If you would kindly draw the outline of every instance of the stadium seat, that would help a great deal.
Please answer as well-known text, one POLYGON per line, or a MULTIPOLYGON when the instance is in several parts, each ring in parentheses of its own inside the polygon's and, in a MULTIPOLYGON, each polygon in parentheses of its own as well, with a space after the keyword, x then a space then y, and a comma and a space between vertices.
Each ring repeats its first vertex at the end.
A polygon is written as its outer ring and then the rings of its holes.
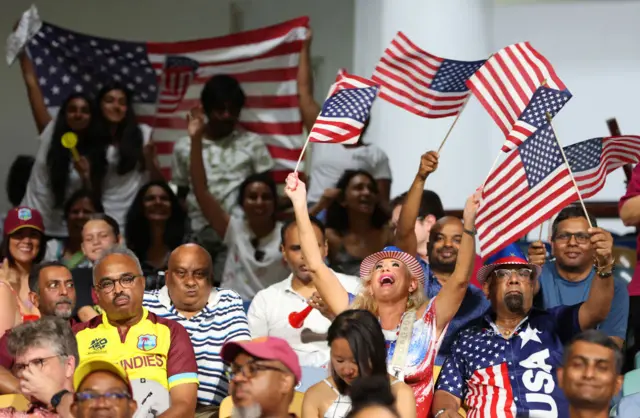
POLYGON ((20 394, 10 394, 8 395, 0 395, 0 408, 6 408, 13 407, 17 411, 21 411, 21 412, 29 410, 30 403, 27 398, 20 394))
POLYGON ((625 397, 636 393, 640 393, 640 369, 636 369, 626 373, 624 376, 624 379, 622 391, 622 395, 625 397))

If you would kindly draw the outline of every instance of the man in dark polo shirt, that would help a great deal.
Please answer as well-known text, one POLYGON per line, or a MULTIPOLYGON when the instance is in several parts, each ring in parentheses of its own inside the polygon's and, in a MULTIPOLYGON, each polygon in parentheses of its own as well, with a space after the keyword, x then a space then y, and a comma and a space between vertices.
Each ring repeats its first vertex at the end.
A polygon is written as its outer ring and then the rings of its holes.
MULTIPOLYGON (((56 261, 52 261, 39 264, 32 268, 29 279, 30 295, 30 300, 39 310, 42 317, 49 316, 54 316, 68 320, 72 326, 79 321, 73 315, 76 302, 76 293, 71 273, 67 267, 56 261)), ((12 374, 10 370, 13 365, 14 359, 7 350, 7 337, 12 330, 8 330, 0 339, 0 394, 20 393, 18 381, 12 374)))

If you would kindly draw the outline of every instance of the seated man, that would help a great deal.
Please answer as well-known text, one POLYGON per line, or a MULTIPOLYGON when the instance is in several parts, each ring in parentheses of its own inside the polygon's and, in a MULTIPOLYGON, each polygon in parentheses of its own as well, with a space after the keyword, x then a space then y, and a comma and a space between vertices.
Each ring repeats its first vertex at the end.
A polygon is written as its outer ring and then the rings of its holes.
MULTIPOLYGON (((324 367, 329 362, 329 348, 326 342, 326 333, 331 323, 319 310, 313 310, 298 329, 290 325, 288 318, 291 313, 303 311, 308 305, 308 301, 317 290, 307 269, 301 249, 298 228, 294 219, 285 224, 281 230, 281 249, 283 257, 292 273, 288 278, 257 293, 252 302, 248 312, 249 326, 252 337, 273 336, 285 339, 295 351, 302 366, 315 367, 324 367)), ((328 250, 324 227, 320 221, 312 217, 311 220, 319 246, 326 258, 328 250)), ((359 278, 336 273, 343 287, 354 294, 359 286, 359 278)))
MULTIPOLYGON (((12 368, 15 377, 19 380, 21 391, 32 403, 27 415, 41 417, 70 416, 70 410, 73 399, 71 392, 73 388, 73 376, 78 357, 77 344, 70 326, 66 320, 53 317, 44 317, 39 320, 22 324, 12 329, 7 342, 9 354, 16 359, 12 368)), ((13 417, 26 416, 14 411, 12 407, 0 411, 0 417, 13 417)))
POLYGON ((248 342, 231 342, 224 345, 221 354, 223 359, 231 365, 229 373, 230 385, 230 391, 236 411, 233 416, 247 416, 264 418, 294 416, 287 413, 294 396, 294 388, 301 378, 301 369, 296 355, 290 346, 283 339, 272 337, 262 337, 248 342))
MULTIPOLYGON (((570 405, 570 417, 575 417, 608 418, 612 399, 621 390, 623 379, 621 373, 623 362, 623 356, 621 350, 613 340, 602 332, 594 330, 588 330, 577 335, 565 349, 562 367, 558 369, 558 381, 570 405)), ((635 417, 640 416, 640 411, 635 411, 635 417)))
POLYGON ((104 359, 95 358, 81 364, 77 367, 73 377, 75 392, 71 410, 75 418, 91 418, 95 416, 106 416, 114 418, 132 418, 137 409, 137 402, 133 400, 132 389, 125 370, 119 364, 111 362, 108 358, 104 359))
POLYGON ((213 268, 211 256, 204 248, 196 244, 184 244, 173 251, 168 262, 168 269, 166 273, 166 285, 158 290, 145 293, 143 304, 150 311, 162 318, 174 320, 183 326, 188 332, 195 350, 199 382, 197 416, 207 416, 214 412, 228 393, 228 381, 220 352, 224 343, 232 341, 250 340, 250 335, 242 301, 239 295, 234 291, 213 288, 213 268))
MULTIPOLYGON (((542 291, 543 308, 547 309, 563 305, 571 305, 584 302, 589 294, 589 290, 597 275, 594 258, 598 249, 591 241, 588 231, 589 223, 581 206, 572 205, 563 209, 554 220, 552 227, 551 247, 554 261, 545 262, 545 248, 543 242, 534 242, 529 249, 529 259, 533 262, 542 266, 542 271, 535 292, 542 291)), ((596 327, 611 337, 622 348, 626 336, 629 307, 629 299, 626 280, 616 277, 614 272, 614 294, 611 309, 604 321, 596 327)), ((612 252, 613 241, 611 241, 605 251, 612 252)), ((592 226, 597 226, 595 218, 590 217, 592 226)))
POLYGON ((94 285, 97 290, 98 303, 103 313, 90 321, 74 326, 81 362, 90 361, 93 356, 107 357, 125 369, 133 387, 133 394, 139 409, 170 417, 193 416, 196 406, 198 382, 196 360, 189 336, 183 327, 174 321, 159 317, 142 306, 145 282, 140 264, 136 256, 128 249, 117 247, 107 251, 94 264, 94 285))
MULTIPOLYGON (((611 268, 612 254, 606 251, 598 252, 597 261, 601 274, 591 287, 588 299, 583 303, 571 306, 561 306, 544 311, 533 308, 533 294, 541 267, 528 262, 516 244, 511 244, 490 257, 477 276, 491 305, 484 315, 458 334, 452 346, 451 353, 445 362, 437 382, 432 411, 440 416, 455 416, 463 401, 469 406, 468 417, 482 417, 549 416, 565 418, 569 416, 568 404, 557 384, 556 371, 561 365, 563 346, 582 330, 593 328, 605 318, 610 308, 614 288, 611 268)), ((610 234, 598 228, 588 230, 595 247, 605 248, 612 239, 610 234)))
MULTIPOLYGON (((76 316, 72 316, 76 301, 76 294, 71 273, 64 265, 56 261, 50 261, 33 266, 29 275, 30 299, 34 306, 40 311, 41 317, 57 317, 67 320, 71 326, 79 322, 76 316)), ((7 340, 12 330, 8 330, 0 339, 0 377, 0 394, 20 393, 18 380, 9 373, 14 363, 14 359, 7 350, 7 340)))

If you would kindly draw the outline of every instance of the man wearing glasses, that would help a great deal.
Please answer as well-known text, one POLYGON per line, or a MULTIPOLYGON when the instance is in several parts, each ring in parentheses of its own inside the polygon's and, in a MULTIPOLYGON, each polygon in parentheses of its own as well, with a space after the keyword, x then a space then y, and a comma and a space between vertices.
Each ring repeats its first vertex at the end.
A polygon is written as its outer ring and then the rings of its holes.
POLYGON ((164 417, 178 417, 193 416, 195 411, 198 385, 197 366, 193 348, 186 330, 183 326, 172 320, 159 317, 142 306, 145 281, 139 261, 131 251, 125 248, 116 247, 107 251, 94 263, 93 276, 99 305, 104 313, 87 322, 74 326, 81 362, 89 361, 97 356, 102 358, 107 357, 125 369, 133 387, 133 395, 138 405, 138 417, 150 413, 160 414, 164 417))
MULTIPOLYGON (((545 263, 546 250, 542 242, 534 242, 529 249, 529 260, 543 267, 535 292, 541 291, 541 307, 545 309, 563 305, 571 305, 583 302, 587 299, 590 287, 598 274, 597 267, 594 261, 597 252, 604 252, 612 259, 609 268, 613 268, 613 257, 611 257, 613 240, 609 239, 596 246, 592 241, 588 232, 589 224, 581 207, 573 205, 562 210, 552 224, 551 255, 556 259, 545 263)), ((626 281, 614 276, 614 294, 611 309, 606 318, 598 327, 622 348, 626 336, 629 307, 629 299, 626 281)), ((596 226, 595 219, 590 218, 592 226, 596 226)))
MULTIPOLYGON (((445 362, 438 380, 432 410, 434 416, 439 418, 458 417, 458 410, 464 401, 469 407, 468 417, 550 417, 569 418, 568 404, 558 384, 556 371, 562 364, 563 346, 582 330, 593 328, 603 320, 609 312, 613 295, 613 284, 610 252, 597 251, 598 278, 593 282, 586 302, 571 306, 559 306, 545 311, 533 308, 534 291, 541 268, 528 262, 516 244, 511 244, 488 258, 478 273, 478 279, 492 305, 483 316, 459 333, 451 348, 451 354, 445 362)), ((605 248, 611 239, 611 235, 598 228, 588 230, 594 248, 605 248)))
POLYGON ((301 378, 301 370, 297 355, 284 339, 273 337, 261 337, 252 341, 242 342, 229 342, 223 346, 221 354, 223 360, 231 365, 228 372, 230 383, 230 390, 235 410, 233 416, 241 416, 279 418, 295 416, 289 413, 289 407, 293 399, 295 387, 301 378))

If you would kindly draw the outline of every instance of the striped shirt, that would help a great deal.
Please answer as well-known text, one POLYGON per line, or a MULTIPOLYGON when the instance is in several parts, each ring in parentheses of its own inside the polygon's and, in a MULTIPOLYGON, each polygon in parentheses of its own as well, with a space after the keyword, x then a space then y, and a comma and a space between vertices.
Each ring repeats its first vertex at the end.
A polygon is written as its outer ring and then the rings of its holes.
POLYGON ((219 405, 228 393, 228 380, 225 374, 225 366, 220 356, 220 352, 223 344, 229 341, 250 340, 250 334, 246 315, 243 309, 242 300, 236 292, 230 290, 216 289, 212 290, 207 304, 201 312, 189 319, 184 317, 174 307, 169 296, 168 290, 165 285, 162 289, 144 293, 143 305, 150 311, 161 317, 173 320, 181 324, 188 332, 195 352, 199 378, 198 403, 202 405, 219 405))

